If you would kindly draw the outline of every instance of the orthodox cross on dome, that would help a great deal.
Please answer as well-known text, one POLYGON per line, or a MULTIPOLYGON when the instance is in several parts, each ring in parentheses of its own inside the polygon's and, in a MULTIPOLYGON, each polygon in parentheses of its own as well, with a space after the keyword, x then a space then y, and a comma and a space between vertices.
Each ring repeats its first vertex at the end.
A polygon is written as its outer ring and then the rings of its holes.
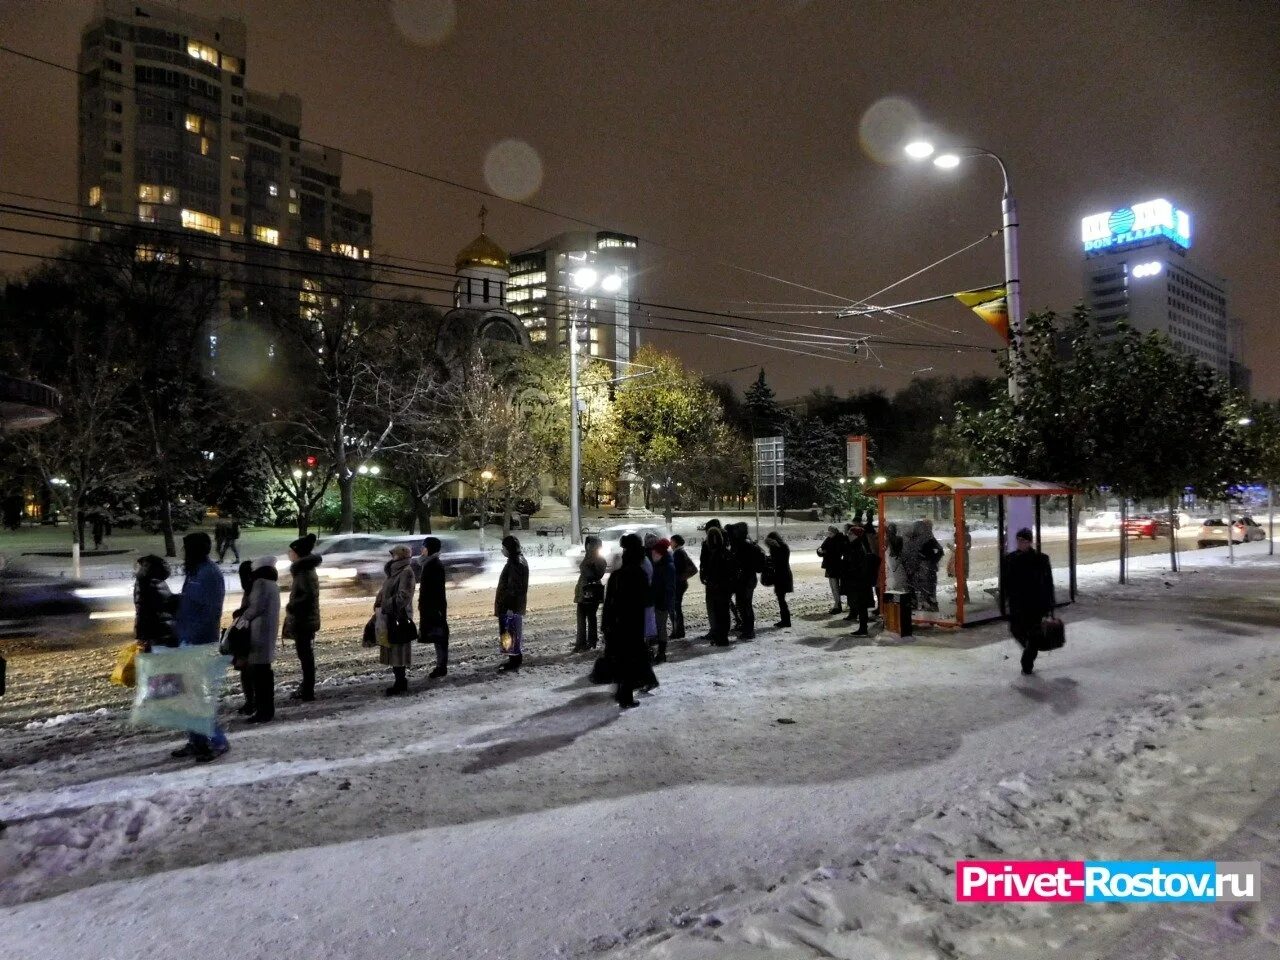
POLYGON ((482 204, 479 211, 480 229, 481 234, 485 234, 485 224, 488 211, 486 207, 482 204))

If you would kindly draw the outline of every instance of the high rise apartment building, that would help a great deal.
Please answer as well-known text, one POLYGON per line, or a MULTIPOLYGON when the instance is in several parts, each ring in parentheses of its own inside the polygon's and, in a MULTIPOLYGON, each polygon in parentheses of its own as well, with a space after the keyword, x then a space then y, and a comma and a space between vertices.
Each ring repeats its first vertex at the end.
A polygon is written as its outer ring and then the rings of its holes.
POLYGON ((239 20, 198 17, 169 4, 131 0, 102 0, 98 15, 83 31, 79 61, 79 199, 91 217, 110 223, 140 223, 179 230, 188 246, 216 255, 228 280, 225 301, 228 313, 250 315, 271 296, 276 305, 291 300, 305 305, 306 269, 325 273, 329 255, 363 263, 369 259, 372 240, 372 196, 369 191, 343 192, 341 153, 301 144, 302 102, 291 94, 268 95, 247 89, 246 28, 239 20))

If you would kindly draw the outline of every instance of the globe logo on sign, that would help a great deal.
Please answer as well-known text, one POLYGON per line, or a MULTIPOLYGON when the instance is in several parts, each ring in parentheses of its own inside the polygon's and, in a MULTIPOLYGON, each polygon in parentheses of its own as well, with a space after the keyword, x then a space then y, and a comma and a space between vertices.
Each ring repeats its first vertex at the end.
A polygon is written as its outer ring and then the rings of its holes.
POLYGON ((1136 221, 1135 212, 1130 208, 1126 207, 1112 212, 1108 220, 1108 227, 1113 236, 1126 234, 1132 230, 1136 221))

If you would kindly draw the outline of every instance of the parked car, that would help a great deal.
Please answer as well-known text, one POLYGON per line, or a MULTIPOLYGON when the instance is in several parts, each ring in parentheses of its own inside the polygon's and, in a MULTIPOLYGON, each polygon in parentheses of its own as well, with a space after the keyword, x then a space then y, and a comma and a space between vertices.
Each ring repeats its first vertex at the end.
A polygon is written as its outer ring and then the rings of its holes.
MULTIPOLYGON (((1228 530, 1227 521, 1222 518, 1208 518, 1203 523, 1197 536, 1197 547, 1202 548, 1228 545, 1228 530)), ((1241 517, 1232 522, 1230 537, 1231 542, 1238 544, 1265 540, 1267 535, 1265 529, 1250 517, 1241 517)))
POLYGON ((1085 530, 1091 532, 1113 532, 1119 529, 1121 521, 1120 511, 1115 510, 1105 510, 1096 512, 1084 519, 1083 524, 1085 530))
POLYGON ((1141 516, 1126 519, 1123 524, 1125 537, 1155 539, 1160 536, 1167 536, 1170 532, 1170 522, 1167 517, 1141 516))
MULTIPOLYGON (((650 524, 620 524, 607 527, 593 534, 602 540, 601 556, 606 560, 608 572, 613 572, 620 566, 621 558, 620 540, 625 535, 633 533, 643 538, 650 533, 660 538, 668 536, 660 527, 650 524)), ((583 545, 576 545, 569 548, 564 556, 575 569, 580 563, 585 553, 583 545)))

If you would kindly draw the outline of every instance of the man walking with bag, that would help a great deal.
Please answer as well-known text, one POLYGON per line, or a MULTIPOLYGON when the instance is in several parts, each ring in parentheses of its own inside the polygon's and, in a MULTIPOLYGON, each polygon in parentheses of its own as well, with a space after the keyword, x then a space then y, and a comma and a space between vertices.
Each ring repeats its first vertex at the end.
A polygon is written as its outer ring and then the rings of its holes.
POLYGON ((1043 640, 1043 621, 1052 614, 1055 604, 1054 586, 1048 557, 1034 549, 1031 529, 1023 528, 1016 533, 1016 549, 1004 556, 1002 563, 1002 581, 1010 630, 1013 637, 1022 648, 1021 669, 1023 675, 1031 675, 1043 640))

